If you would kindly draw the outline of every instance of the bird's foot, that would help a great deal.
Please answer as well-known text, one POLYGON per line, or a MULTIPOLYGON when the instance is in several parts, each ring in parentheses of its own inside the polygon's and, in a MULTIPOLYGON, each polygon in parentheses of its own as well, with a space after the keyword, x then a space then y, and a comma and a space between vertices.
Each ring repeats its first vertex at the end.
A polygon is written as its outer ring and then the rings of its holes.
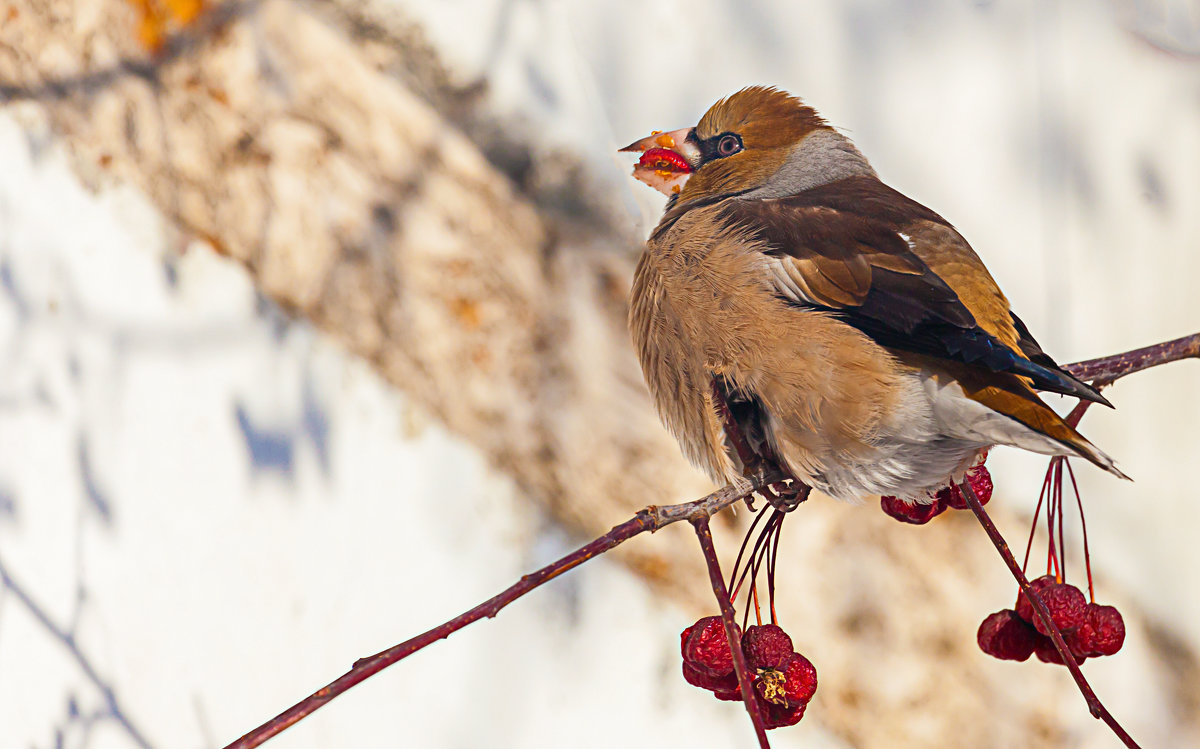
POLYGON ((764 486, 760 493, 773 508, 784 513, 791 512, 808 499, 811 492, 811 487, 795 479, 791 479, 787 481, 764 486))

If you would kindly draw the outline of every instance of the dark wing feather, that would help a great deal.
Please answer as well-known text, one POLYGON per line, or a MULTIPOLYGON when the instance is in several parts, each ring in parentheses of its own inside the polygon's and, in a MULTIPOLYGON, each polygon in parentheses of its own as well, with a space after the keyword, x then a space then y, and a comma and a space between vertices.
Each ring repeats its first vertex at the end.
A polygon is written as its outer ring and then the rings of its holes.
POLYGON ((880 189, 854 199, 853 192, 864 188, 857 180, 849 180, 851 199, 836 191, 820 188, 787 198, 760 200, 729 200, 722 210, 723 218, 761 240, 780 294, 795 304, 827 309, 883 346, 1028 377, 1037 388, 1107 403, 1096 391, 1059 369, 1044 353, 1014 315, 1021 345, 1014 350, 982 328, 954 290, 910 249, 900 230, 915 221, 945 222, 943 218, 876 181, 880 189))
POLYGON ((1060 365, 1043 351, 1040 345, 1033 337, 1025 324, 1015 313, 1009 312, 1013 325, 1019 337, 1018 346, 1024 355, 1031 361, 1044 366, 1057 369, 1060 365))

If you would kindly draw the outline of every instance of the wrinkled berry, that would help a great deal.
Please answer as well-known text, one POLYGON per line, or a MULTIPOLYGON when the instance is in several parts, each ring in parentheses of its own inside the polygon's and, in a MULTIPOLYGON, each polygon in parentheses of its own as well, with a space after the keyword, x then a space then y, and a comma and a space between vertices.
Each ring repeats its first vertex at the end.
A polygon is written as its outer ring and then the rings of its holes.
POLYGON ((945 510, 945 505, 937 501, 927 504, 923 504, 901 500, 893 496, 881 496, 881 507, 884 512, 891 517, 902 522, 920 525, 928 522, 945 510))
MULTIPOLYGON (((1049 637, 1038 635, 1035 651, 1037 658, 1043 662, 1060 665, 1065 665, 1056 648, 1053 642, 1049 637)), ((1072 652, 1077 664, 1082 664, 1086 659, 1086 657, 1080 656, 1072 652)))
POLYGON ((785 679, 785 691, 788 701, 793 704, 798 703, 806 703, 812 699, 817 688, 817 672, 814 665, 804 656, 798 653, 792 653, 783 663, 780 669, 785 679))
POLYGON ((733 672, 733 659, 721 617, 712 615, 696 622, 682 647, 684 661, 714 677, 722 677, 733 672))
POLYGON ((1039 635, 1029 624, 1020 618, 1014 610, 1005 609, 989 615, 981 624, 977 633, 977 643, 981 650, 987 654, 999 659, 1018 661, 1026 661, 1034 651, 1039 635))
POLYGON ((936 502, 950 509, 964 510, 968 508, 967 502, 961 492, 957 485, 952 483, 940 489, 933 495, 936 502))
MULTIPOLYGON (((1079 589, 1070 584, 1054 584, 1047 587, 1039 593, 1049 612, 1053 622, 1062 633, 1072 632, 1085 622, 1087 611, 1087 599, 1079 589)), ((1049 636, 1049 630, 1038 617, 1034 617, 1033 624, 1039 633, 1049 636)))
MULTIPOLYGON (((990 501, 993 491, 993 483, 988 469, 982 465, 977 465, 966 472, 965 477, 981 504, 985 505, 990 501)), ((969 506, 965 497, 957 485, 952 483, 938 491, 935 495, 939 502, 945 503, 947 507, 960 510, 967 510, 969 506)))
MULTIPOLYGON (((1028 623, 1033 624, 1035 618, 1031 603, 1022 591, 1019 593, 1017 605, 1015 610, 1020 617, 1028 623)), ((1056 578, 1051 575, 1045 575, 1030 582, 1030 586, 1034 591, 1040 595, 1050 586, 1058 584, 1056 578)))
POLYGON ((735 672, 721 677, 716 677, 684 660, 682 670, 684 678, 689 684, 713 692, 717 699, 728 701, 737 701, 741 700, 740 693, 735 672))
POLYGON ((768 703, 764 706, 761 700, 759 705, 763 707, 764 728, 771 729, 794 725, 802 719, 806 709, 807 703, 800 703, 792 707, 768 703))
POLYGON ((1118 610, 1112 606, 1089 604, 1084 622, 1068 641, 1074 654, 1091 657, 1113 655, 1121 649, 1125 635, 1124 621, 1118 610))
POLYGON ((989 470, 984 465, 978 465, 967 471, 966 477, 972 489, 979 500, 981 505, 986 505, 992 497, 994 486, 989 470))
POLYGON ((750 669, 777 669, 793 651, 793 645, 790 637, 778 625, 749 626, 742 638, 742 646, 750 669))

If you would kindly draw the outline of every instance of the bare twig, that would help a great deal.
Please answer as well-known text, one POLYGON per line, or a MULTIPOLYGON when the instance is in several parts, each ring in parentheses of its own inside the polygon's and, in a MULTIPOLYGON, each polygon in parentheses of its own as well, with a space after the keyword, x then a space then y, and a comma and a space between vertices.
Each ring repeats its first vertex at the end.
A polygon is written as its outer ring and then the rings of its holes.
POLYGON ((1031 603, 1035 615, 1048 632, 1056 650, 1071 674, 1088 704, 1091 714, 1106 723, 1128 748, 1139 749, 1136 743, 1106 709, 1086 680, 1039 594, 1032 589, 1024 573, 1013 556, 1006 542, 986 512, 968 481, 964 480, 959 487, 970 508, 981 524, 1017 582, 1021 590, 1031 603))
MULTIPOLYGON (((685 519, 707 526, 707 518, 754 493, 790 477, 776 470, 758 472, 745 485, 727 486, 696 501, 666 506, 649 506, 596 540, 529 575, 493 598, 424 633, 377 654, 358 660, 348 672, 229 745, 224 749, 249 749, 257 746, 310 714, 355 685, 413 653, 485 617, 493 617, 504 607, 552 579, 607 551, 633 537, 685 519)), ((1200 333, 1190 336, 1113 356, 1067 365, 1066 369, 1082 379, 1094 381, 1099 387, 1126 375, 1151 367, 1185 358, 1200 358, 1200 333)), ((969 486, 963 486, 964 495, 1040 616, 1045 621, 1049 615, 1040 599, 1028 590, 1028 583, 1004 541, 982 508, 969 486)), ((1062 642, 1061 634, 1051 625, 1053 639, 1084 693, 1094 714, 1101 718, 1131 747, 1137 747, 1098 701, 1062 642)), ((724 616, 729 594, 719 594, 728 635, 731 619, 724 616)), ((752 694, 743 681, 745 674, 739 672, 739 684, 745 697, 752 694)), ((747 705, 753 718, 757 706, 747 705)), ((756 731, 760 733, 761 717, 756 720, 756 731)), ((765 746, 765 736, 760 736, 760 743, 765 746)), ((734 646, 735 659, 740 651, 734 646)))
POLYGON ((1200 358, 1200 332, 1166 342, 1106 357, 1066 365, 1064 369, 1082 380, 1091 381, 1098 387, 1107 385, 1122 377, 1159 365, 1188 358, 1200 358))
POLYGON ((755 696, 751 677, 741 645, 741 638, 735 620, 735 613, 720 568, 712 538, 707 515, 700 513, 690 519, 695 529, 705 558, 713 591, 718 601, 728 643, 731 649, 734 667, 743 701, 750 716, 761 749, 769 749, 769 743, 760 707, 755 696))
POLYGON ((752 492, 783 478, 779 473, 767 473, 744 486, 727 486, 698 500, 669 506, 650 506, 640 511, 631 519, 615 527, 603 536, 525 577, 499 594, 456 617, 419 635, 379 653, 357 660, 348 672, 230 744, 224 749, 251 749, 296 723, 357 684, 432 643, 445 638, 479 619, 494 617, 504 607, 547 582, 635 536, 648 531, 652 532, 678 521, 700 517, 706 518, 743 499, 752 492))

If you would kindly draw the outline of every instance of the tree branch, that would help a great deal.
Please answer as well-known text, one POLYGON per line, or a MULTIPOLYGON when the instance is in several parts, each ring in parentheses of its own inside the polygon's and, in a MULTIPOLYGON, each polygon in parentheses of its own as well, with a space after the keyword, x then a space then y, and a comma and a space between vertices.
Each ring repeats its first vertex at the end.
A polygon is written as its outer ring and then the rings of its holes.
POLYGON ((1006 542, 992 521, 976 495, 969 481, 963 480, 959 487, 970 508, 977 518, 1017 582, 1019 587, 1031 603, 1035 616, 1047 630, 1057 652, 1074 679, 1087 704, 1092 715, 1106 723, 1129 749, 1141 749, 1103 705, 1086 679, 1039 594, 1031 588, 1029 581, 1013 556, 1006 542))
POLYGON ((698 514, 690 519, 699 540, 706 562, 713 591, 719 604, 727 640, 730 647, 735 671, 742 698, 751 719, 761 749, 769 749, 769 743, 760 707, 754 693, 752 680, 741 645, 741 638, 736 629, 735 614, 729 593, 726 587, 714 546, 707 515, 698 514))
POLYGON ((612 528, 608 533, 533 573, 525 575, 516 583, 497 595, 456 617, 419 635, 379 653, 357 660, 348 672, 225 747, 225 749, 252 749, 293 725, 357 684, 425 647, 454 633, 479 619, 494 617, 506 606, 549 581, 630 539, 647 531, 653 532, 673 523, 694 518, 707 518, 769 484, 784 479, 780 473, 767 473, 742 486, 727 486, 700 499, 675 505, 647 507, 625 522, 612 528))
POLYGON ((1092 381, 1095 386, 1100 387, 1110 384, 1120 378, 1155 366, 1188 358, 1200 358, 1200 332, 1188 336, 1106 357, 1065 365, 1064 369, 1081 380, 1092 381))
MULTIPOLYGON (((522 577, 516 584, 459 616, 387 650, 357 661, 347 673, 320 689, 225 747, 225 749, 251 749, 291 726, 357 684, 419 650, 483 618, 496 616, 502 608, 556 577, 638 535, 685 519, 694 522, 712 575, 715 566, 714 591, 722 605, 722 614, 736 663, 740 653, 731 629, 732 607, 711 548, 711 536, 707 534, 707 518, 727 507, 788 477, 776 470, 756 475, 745 486, 727 486, 700 499, 675 505, 648 507, 599 538, 535 572, 522 577)), ((1081 379, 1092 380, 1099 386, 1150 367, 1186 358, 1200 358, 1200 333, 1112 356, 1066 365, 1065 369, 1081 379)), ((1040 598, 1029 590, 1029 584, 1001 536, 968 485, 963 484, 963 494, 1044 623, 1050 618, 1040 598)), ((1096 697, 1069 653, 1060 634, 1050 623, 1052 639, 1084 695, 1093 714, 1104 720, 1129 747, 1137 747, 1096 697)), ((767 746, 756 702, 748 685, 744 659, 738 673, 741 688, 762 746, 767 746)))

